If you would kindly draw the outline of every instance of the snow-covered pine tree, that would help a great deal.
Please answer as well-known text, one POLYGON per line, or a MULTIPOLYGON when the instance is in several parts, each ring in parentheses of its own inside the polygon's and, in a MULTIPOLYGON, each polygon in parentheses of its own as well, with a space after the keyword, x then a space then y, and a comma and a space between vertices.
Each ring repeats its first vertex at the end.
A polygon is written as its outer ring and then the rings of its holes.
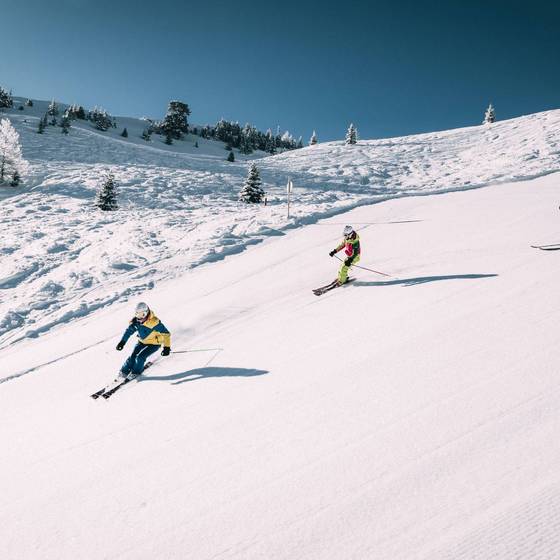
POLYGON ((86 120, 87 116, 83 106, 75 104, 73 104, 69 107, 68 107, 66 112, 71 119, 75 119, 86 120))
POLYGON ((23 158, 22 153, 19 135, 7 118, 0 121, 0 185, 10 180, 12 184, 17 176, 17 184, 19 184, 20 177, 28 170, 28 162, 23 158))
POLYGON ((114 211, 118 209, 117 194, 117 185, 114 176, 111 172, 108 172, 105 177, 103 182, 97 193, 95 205, 100 209, 104 211, 114 211))
POLYGON ((62 133, 66 135, 67 134, 69 133, 69 130, 71 126, 71 121, 67 114, 65 113, 62 118, 61 120, 61 124, 60 125, 62 129, 62 133))
POLYGON ((43 119, 40 119, 39 121, 38 128, 37 132, 40 134, 43 134, 45 129, 45 125, 44 124, 43 119))
POLYGON ((32 100, 28 98, 25 102, 25 106, 29 107, 33 107, 33 102, 32 100))
POLYGON ((47 112, 49 116, 55 117, 59 115, 59 111, 58 106, 54 99, 53 99, 49 105, 47 112))
POLYGON ((317 144, 318 140, 317 138, 316 131, 314 130, 310 139, 309 144, 310 146, 313 145, 317 144))
POLYGON ((145 128, 142 133, 141 138, 146 141, 151 141, 151 131, 147 128, 145 128))
POLYGON ((200 148, 199 147, 198 141, 195 141, 194 147, 196 148, 200 148))
POLYGON ((161 124, 162 131, 167 135, 169 133, 173 139, 182 139, 183 135, 184 134, 188 133, 188 122, 187 118, 191 113, 191 112, 187 104, 179 101, 170 101, 169 103, 167 112, 161 124))
POLYGON ((0 109, 3 108, 9 108, 13 107, 13 100, 11 94, 7 91, 0 87, 0 109))
POLYGON ((128 136, 128 132, 126 127, 125 127, 122 132, 121 135, 122 137, 127 138, 128 136))
POLYGON ((496 119, 494 107, 493 108, 492 103, 490 103, 485 113, 483 124, 487 124, 494 123, 496 119))
POLYGON ((261 182, 260 175, 256 166, 256 164, 252 163, 244 184, 239 194, 239 200, 248 203, 260 203, 263 201, 265 194, 261 186, 261 182))
POLYGON ((290 150, 291 149, 295 149, 296 145, 296 144, 292 136, 289 131, 285 131, 283 135, 281 137, 281 147, 284 149, 290 150))
POLYGON ((113 126, 113 118, 105 110, 101 108, 96 107, 88 113, 88 120, 92 121, 96 129, 102 131, 106 131, 113 126))
POLYGON ((357 143, 358 135, 357 129, 355 127, 351 122, 346 134, 345 143, 348 145, 352 145, 357 143))
POLYGON ((264 151, 271 154, 275 154, 276 150, 275 141, 271 129, 268 129, 266 133, 265 145, 264 146, 264 151))
POLYGON ((230 151, 227 158, 227 161, 232 162, 236 161, 235 160, 235 157, 233 151, 230 151))
POLYGON ((170 145, 174 144, 173 143, 173 136, 170 130, 167 130, 165 134, 165 144, 170 145))

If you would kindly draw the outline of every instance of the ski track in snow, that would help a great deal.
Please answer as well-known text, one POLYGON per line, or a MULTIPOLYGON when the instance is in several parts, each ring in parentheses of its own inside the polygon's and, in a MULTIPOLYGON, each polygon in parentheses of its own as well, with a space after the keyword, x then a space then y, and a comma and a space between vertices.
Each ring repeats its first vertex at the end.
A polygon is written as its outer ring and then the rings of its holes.
POLYGON ((335 141, 259 160, 259 165, 270 205, 255 207, 237 203, 237 194, 246 174, 246 162, 226 163, 222 144, 197 138, 202 148, 191 153, 174 152, 192 145, 192 139, 167 148, 157 136, 150 145, 137 138, 145 123, 134 119, 119 119, 129 128, 130 141, 117 136, 120 129, 102 133, 77 120, 68 137, 62 135, 59 128, 49 127, 43 136, 36 133, 38 118, 46 109, 45 102, 38 102, 23 115, 14 110, 7 113, 21 136, 25 155, 33 166, 23 190, 3 189, 1 223, 4 233, 0 256, 0 347, 40 334, 57 325, 154 288, 161 280, 177 277, 196 266, 221 259, 291 227, 308 224, 356 206, 396 197, 470 189, 493 183, 525 179, 560 170, 560 111, 552 111, 483 126, 392 139, 361 141, 353 147, 335 141), (120 210, 110 214, 91 207, 100 178, 110 168, 118 180, 120 210), (290 222, 285 216, 284 191, 288 175, 296 186, 290 222))

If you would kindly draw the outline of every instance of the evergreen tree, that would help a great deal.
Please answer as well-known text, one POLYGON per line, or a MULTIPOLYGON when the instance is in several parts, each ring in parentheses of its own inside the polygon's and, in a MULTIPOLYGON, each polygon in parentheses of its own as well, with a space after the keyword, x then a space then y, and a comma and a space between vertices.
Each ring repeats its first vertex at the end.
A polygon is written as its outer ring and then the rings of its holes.
POLYGON ((144 129, 142 133, 141 138, 146 141, 151 141, 151 131, 147 128, 145 129, 144 129))
POLYGON ((197 148, 199 148, 198 141, 195 141, 194 147, 197 148))
POLYGON ((485 113, 483 124, 487 124, 494 123, 496 119, 495 115, 495 111, 491 103, 490 103, 485 113))
POLYGON ((173 143, 173 138, 172 134, 170 130, 167 130, 166 133, 165 144, 170 145, 174 144, 173 143))
POLYGON ((47 113, 45 113, 42 119, 43 127, 45 130, 48 125, 48 117, 47 113))
POLYGON ((58 106, 54 99, 53 99, 49 105, 47 112, 49 116, 55 117, 59 115, 59 111, 58 106))
POLYGON ((25 106, 29 107, 33 107, 33 101, 31 99, 27 99, 25 102, 25 106))
POLYGON ((232 162, 236 161, 235 160, 235 157, 233 151, 230 151, 227 158, 227 161, 232 162))
POLYGON ((253 163, 250 168, 244 184, 239 194, 239 200, 248 203, 260 203, 263 201, 265 194, 261 186, 261 179, 256 165, 253 163))
POLYGON ((96 129, 102 131, 106 131, 113 126, 113 118, 105 110, 101 108, 96 107, 88 113, 88 118, 94 125, 96 129))
POLYGON ((18 108, 19 111, 23 111, 24 109, 24 108, 21 104, 18 108))
POLYGON ((66 135, 70 132, 69 131, 71 124, 70 118, 65 114, 61 119, 61 123, 62 133, 66 135))
POLYGON ((7 91, 0 87, 0 109, 3 108, 12 108, 13 106, 13 100, 11 94, 7 91))
POLYGON ((69 118, 74 119, 86 120, 87 116, 83 106, 75 104, 74 104, 67 108, 66 112, 69 118))
POLYGON ((111 172, 108 172, 105 177, 103 183, 97 193, 95 205, 100 209, 104 211, 113 211, 118 209, 117 194, 117 185, 114 176, 111 172))
POLYGON ((44 124, 43 119, 40 119, 39 121, 38 128, 37 132, 40 134, 43 134, 45 129, 45 125, 44 124))
POLYGON ((53 116, 52 121, 51 119, 50 124, 51 126, 55 126, 57 125, 57 121, 56 117, 53 116))
POLYGON ((127 138, 128 138, 128 132, 126 127, 125 127, 122 132, 121 135, 122 137, 127 138))
POLYGON ((314 130, 310 139, 309 144, 310 146, 313 145, 317 144, 318 141, 317 136, 315 130, 314 130))
POLYGON ((15 187, 16 187, 20 184, 21 180, 21 178, 20 174, 17 169, 13 172, 11 183, 10 181, 10 186, 15 187))
POLYGON ((8 119, 2 119, 0 122, 0 184, 4 183, 10 176, 14 182, 14 176, 16 176, 18 185, 21 175, 28 170, 28 162, 23 158, 19 136, 8 119))
POLYGON ((276 150, 275 141, 271 130, 269 128, 265 136, 265 140, 264 151, 265 151, 271 154, 275 154, 276 150))
POLYGON ((161 129, 166 135, 170 134, 173 139, 182 139, 184 134, 188 133, 188 122, 187 118, 191 113, 191 112, 187 104, 179 101, 170 101, 169 103, 167 112, 161 124, 161 129))
POLYGON ((358 135, 357 129, 355 128, 353 124, 350 124, 350 125, 347 131, 346 136, 345 143, 348 145, 352 145, 357 143, 358 135))

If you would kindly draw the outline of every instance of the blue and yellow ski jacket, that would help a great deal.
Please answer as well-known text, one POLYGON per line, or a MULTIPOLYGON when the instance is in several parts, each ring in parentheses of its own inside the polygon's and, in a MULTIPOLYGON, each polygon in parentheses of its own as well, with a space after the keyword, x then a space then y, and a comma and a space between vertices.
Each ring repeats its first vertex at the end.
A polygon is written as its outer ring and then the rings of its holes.
POLYGON ((170 347, 170 343, 171 337, 170 333, 160 320, 155 315, 151 310, 145 321, 141 322, 136 317, 131 320, 128 327, 124 333, 122 339, 124 343, 136 332, 140 342, 144 344, 153 345, 162 345, 165 347, 170 347))

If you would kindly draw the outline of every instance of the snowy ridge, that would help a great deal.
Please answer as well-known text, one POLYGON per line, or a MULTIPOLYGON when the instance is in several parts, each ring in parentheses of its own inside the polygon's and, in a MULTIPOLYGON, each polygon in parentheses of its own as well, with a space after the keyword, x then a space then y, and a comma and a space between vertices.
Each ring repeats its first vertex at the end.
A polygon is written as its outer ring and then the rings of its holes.
POLYGON ((247 171, 246 161, 226 162, 223 144, 194 137, 167 147, 157 136, 150 144, 138 138, 145 123, 139 119, 118 118, 118 128, 104 133, 94 130, 89 123, 77 121, 66 138, 58 128, 49 127, 43 136, 36 133, 38 118, 46 111, 47 102, 35 102, 35 107, 6 113, 22 137, 24 153, 33 168, 23 191, 3 189, 1 223, 6 234, 1 248, 2 266, 0 281, 0 347, 40 334, 57 325, 153 287, 163 280, 177 277, 198 265, 220 259, 297 225, 308 224, 356 206, 395 197, 461 190, 499 182, 540 176, 560 169, 560 111, 551 111, 485 126, 385 140, 361 141, 355 147, 333 142, 261 159, 258 163, 270 203, 265 207, 244 206, 236 198, 247 171), (102 213, 91 208, 100 176, 110 168, 120 184, 119 212, 102 213), (285 182, 290 175, 296 185, 291 218, 288 222, 284 202, 285 182), (129 130, 129 139, 119 137, 123 125, 129 130), (201 148, 193 148, 195 139, 201 148))

